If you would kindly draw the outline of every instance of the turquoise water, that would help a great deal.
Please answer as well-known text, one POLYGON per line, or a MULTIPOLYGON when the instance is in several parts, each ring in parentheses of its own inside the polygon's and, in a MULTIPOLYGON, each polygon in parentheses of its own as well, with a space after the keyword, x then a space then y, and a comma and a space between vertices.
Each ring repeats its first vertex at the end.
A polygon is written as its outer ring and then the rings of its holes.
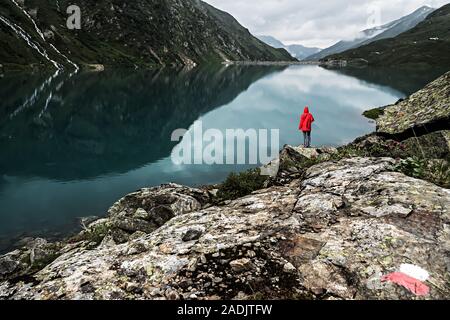
POLYGON ((279 129, 280 148, 285 144, 299 145, 303 140, 297 129, 299 117, 305 105, 309 106, 316 119, 313 128, 313 146, 339 146, 374 130, 375 124, 361 116, 364 110, 394 102, 419 88, 440 74, 436 72, 399 72, 391 70, 361 69, 333 71, 314 66, 269 67, 265 66, 231 66, 216 68, 199 68, 190 70, 120 71, 97 73, 42 75, 5 75, 0 81, 0 251, 9 246, 17 239, 24 236, 58 237, 76 229, 79 217, 104 215, 109 206, 122 196, 143 187, 173 182, 194 186, 220 182, 231 172, 243 170, 253 165, 175 165, 171 159, 171 154, 177 143, 171 141, 171 134, 176 129, 192 130, 194 124, 201 120, 204 130, 212 128, 224 133, 226 129, 279 129))

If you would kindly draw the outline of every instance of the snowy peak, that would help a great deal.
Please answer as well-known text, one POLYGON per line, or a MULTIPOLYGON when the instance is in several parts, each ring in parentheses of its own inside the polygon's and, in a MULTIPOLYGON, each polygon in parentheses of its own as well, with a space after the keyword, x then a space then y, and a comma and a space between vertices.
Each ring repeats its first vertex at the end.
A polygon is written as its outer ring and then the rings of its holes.
MULTIPOLYGON (((442 70, 450 66, 450 4, 447 4, 427 15, 425 19, 413 28, 394 37, 385 38, 359 47, 351 49, 339 54, 327 56, 324 60, 337 60, 356 61, 365 60, 368 65, 375 66, 388 66, 401 65, 402 67, 409 66, 431 66, 436 67, 442 70)), ((399 24, 389 30, 391 32, 402 24, 399 24)))
POLYGON ((318 53, 307 57, 306 60, 319 60, 324 58, 329 55, 340 53, 350 49, 356 48, 373 42, 378 40, 396 37, 396 36, 413 28, 428 17, 427 16, 436 10, 428 6, 422 6, 412 13, 401 18, 390 22, 383 25, 361 31, 354 40, 342 40, 330 47, 325 49, 318 53))
POLYGON ((380 32, 374 35, 359 45, 365 45, 378 40, 396 37, 398 35, 415 27, 421 22, 431 13, 436 9, 427 6, 423 6, 412 13, 406 16, 394 21, 379 27, 380 32))

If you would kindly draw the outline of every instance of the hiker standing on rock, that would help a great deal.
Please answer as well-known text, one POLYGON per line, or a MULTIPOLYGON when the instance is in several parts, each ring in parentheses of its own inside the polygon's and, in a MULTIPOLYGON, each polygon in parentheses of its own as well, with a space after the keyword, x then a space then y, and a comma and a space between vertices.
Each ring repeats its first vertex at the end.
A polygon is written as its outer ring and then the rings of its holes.
POLYGON ((312 123, 315 121, 313 116, 309 111, 309 110, 308 106, 306 106, 300 120, 299 129, 303 132, 304 140, 304 147, 308 149, 311 145, 311 139, 312 123))

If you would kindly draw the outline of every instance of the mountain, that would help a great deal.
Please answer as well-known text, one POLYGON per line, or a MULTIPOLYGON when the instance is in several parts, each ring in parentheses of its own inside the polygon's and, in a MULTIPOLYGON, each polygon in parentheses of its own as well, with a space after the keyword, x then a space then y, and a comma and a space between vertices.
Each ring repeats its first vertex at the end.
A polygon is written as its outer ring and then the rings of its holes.
POLYGON ((144 66, 167 65, 190 65, 231 60, 246 60, 271 61, 294 60, 285 50, 272 48, 254 37, 230 15, 198 0, 137 0, 133 1, 119 0, 82 0, 76 1, 82 12, 81 30, 69 30, 66 25, 67 16, 66 8, 73 3, 69 0, 5 0, 0 2, 0 68, 11 68, 29 65, 54 67, 97 64, 110 65, 140 65, 144 66))
POLYGON ((448 4, 430 14, 427 18, 412 29, 399 35, 395 38, 383 39, 358 48, 349 50, 339 54, 327 57, 326 60, 342 60, 363 59, 367 60, 369 65, 388 66, 396 65, 407 66, 427 65, 445 67, 450 67, 450 4, 448 4))
POLYGON ((287 46, 277 39, 271 36, 263 35, 259 35, 261 36, 257 36, 258 39, 271 46, 275 48, 287 48, 285 47, 287 46))
POLYGON ((413 28, 427 17, 431 13, 436 9, 427 6, 423 6, 412 13, 397 20, 388 23, 384 25, 369 29, 364 30, 359 33, 356 39, 352 40, 342 40, 330 47, 325 49, 318 53, 307 57, 306 60, 320 60, 330 55, 340 53, 350 49, 365 45, 378 40, 394 37, 413 28))
POLYGON ((275 48, 284 49, 288 51, 292 56, 300 60, 301 60, 307 57, 316 53, 320 52, 322 49, 314 47, 306 47, 298 44, 290 45, 286 45, 277 39, 271 36, 261 35, 262 36, 258 36, 258 39, 275 48))
POLYGON ((297 44, 293 44, 295 45, 288 45, 286 49, 292 56, 298 59, 302 60, 311 55, 319 52, 323 49, 315 47, 307 47, 297 44))
POLYGON ((396 37, 398 35, 415 27, 421 22, 426 19, 427 16, 432 13, 435 9, 427 6, 423 6, 411 14, 400 19, 393 23, 387 28, 382 32, 376 36, 362 43, 361 45, 366 45, 372 42, 384 39, 396 37))

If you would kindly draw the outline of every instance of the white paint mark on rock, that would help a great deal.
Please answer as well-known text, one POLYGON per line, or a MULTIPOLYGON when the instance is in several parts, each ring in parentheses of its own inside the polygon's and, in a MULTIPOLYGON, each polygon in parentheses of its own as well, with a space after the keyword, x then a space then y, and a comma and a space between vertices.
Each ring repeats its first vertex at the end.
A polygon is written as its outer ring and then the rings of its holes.
POLYGON ((421 281, 423 282, 427 281, 430 275, 429 274, 426 270, 418 266, 411 264, 402 264, 400 267, 400 272, 405 274, 411 277, 421 281))

